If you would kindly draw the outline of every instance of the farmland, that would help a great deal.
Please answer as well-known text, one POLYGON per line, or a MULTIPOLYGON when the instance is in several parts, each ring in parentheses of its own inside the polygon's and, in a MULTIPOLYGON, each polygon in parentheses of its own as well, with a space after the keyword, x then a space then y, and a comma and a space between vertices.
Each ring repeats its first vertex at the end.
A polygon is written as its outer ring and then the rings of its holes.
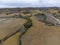
POLYGON ((53 8, 49 7, 47 8, 6 8, 0 9, 0 45, 59 45, 60 43, 60 16, 59 18, 60 14, 59 16, 60 12, 60 8, 54 7, 53 8))

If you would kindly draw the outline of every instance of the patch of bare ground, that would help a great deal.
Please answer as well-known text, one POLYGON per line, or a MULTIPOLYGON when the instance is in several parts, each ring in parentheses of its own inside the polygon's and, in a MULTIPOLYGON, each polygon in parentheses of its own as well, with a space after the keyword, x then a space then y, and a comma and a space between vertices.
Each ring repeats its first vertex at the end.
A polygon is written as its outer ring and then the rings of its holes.
POLYGON ((22 45, 60 45, 60 28, 55 26, 48 26, 43 23, 39 21, 34 17, 31 17, 32 21, 33 21, 33 25, 25 34, 22 38, 22 45))

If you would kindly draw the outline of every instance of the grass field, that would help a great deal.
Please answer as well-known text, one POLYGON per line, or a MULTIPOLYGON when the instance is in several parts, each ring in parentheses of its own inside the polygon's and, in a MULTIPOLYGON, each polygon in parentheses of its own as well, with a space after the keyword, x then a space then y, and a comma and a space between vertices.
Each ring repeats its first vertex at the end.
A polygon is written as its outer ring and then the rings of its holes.
POLYGON ((4 42, 3 41, 2 45, 19 45, 19 36, 22 34, 19 32, 17 33, 8 39, 4 42))
POLYGON ((34 17, 31 17, 32 21, 33 21, 33 25, 26 33, 22 38, 22 45, 60 45, 60 28, 55 26, 48 26, 43 23, 39 21, 34 17))
MULTIPOLYGON (((31 9, 29 9, 31 11, 28 13, 28 10, 27 9, 24 10, 24 9, 19 12, 19 14, 16 13, 15 11, 15 9, 11 11, 11 14, 10 13, 5 13, 3 14, 4 13, 0 14, 0 17, 3 17, 4 16, 4 17, 9 17, 9 18, 0 19, 0 40, 1 40, 7 36, 8 36, 13 33, 16 32, 17 30, 20 29, 22 25, 25 24, 24 26, 25 26, 25 28, 27 28, 28 29, 26 33, 24 33, 24 35, 22 37, 21 41, 22 41, 22 45, 60 45, 60 27, 54 26, 54 25, 53 26, 49 26, 44 23, 45 23, 39 20, 36 17, 33 16, 37 14, 41 16, 40 14, 44 14, 45 11, 47 11, 49 13, 53 14, 54 15, 57 14, 59 10, 55 10, 53 9, 51 10, 50 8, 49 10, 44 10, 44 9, 40 10, 38 8, 37 10, 31 10, 31 9), (27 21, 26 18, 30 18, 32 21, 29 20, 27 21), (12 18, 10 18, 11 16, 12 18), (15 12, 13 13, 13 12, 15 12), (23 13, 23 12, 25 12, 23 13), (14 16, 12 17, 12 16, 14 16), (15 17, 13 18, 13 17, 15 17), (18 18, 18 17, 20 17, 18 18), (28 22, 26 23, 26 22, 28 22), (31 26, 31 25, 33 25, 31 26), (26 16, 26 17, 25 16, 26 16), (33 24, 32 24, 33 23, 33 24), (30 28, 31 27, 31 28, 30 28)), ((12 36, 0 44, 0 45, 19 45, 20 42, 19 41, 20 38, 19 38, 21 36, 21 33, 19 32, 12 36)), ((58 15, 57 18, 60 18, 58 15)), ((10 11, 7 11, 10 12, 10 11)), ((46 21, 44 20, 44 21, 46 21)), ((10 9, 11 10, 11 9, 10 9)), ((38 16, 39 17, 39 16, 38 16)), ((41 17, 42 18, 42 17, 41 17)), ((40 18, 39 19, 40 19, 40 18)), ((45 18, 44 19, 45 19, 45 18)))
MULTIPOLYGON (((3 22, 5 23, 0 23, 0 40, 6 37, 7 36, 8 36, 17 31, 17 30, 21 28, 21 26, 27 21, 25 19, 15 18, 10 18, 11 19, 7 19, 6 21, 3 22)), ((19 41, 20 32, 17 33, 9 38, 5 41, 1 44, 3 45, 18 45, 19 41)))

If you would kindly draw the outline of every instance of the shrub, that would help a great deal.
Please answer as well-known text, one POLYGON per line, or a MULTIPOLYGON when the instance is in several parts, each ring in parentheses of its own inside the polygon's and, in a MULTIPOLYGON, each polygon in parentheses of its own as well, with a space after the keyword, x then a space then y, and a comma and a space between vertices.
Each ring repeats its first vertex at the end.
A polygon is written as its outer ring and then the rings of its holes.
POLYGON ((10 13, 6 13, 6 15, 12 14, 10 13))
POLYGON ((45 22, 46 25, 50 26, 54 26, 55 24, 51 22, 45 22))
POLYGON ((32 26, 32 22, 30 18, 28 21, 27 19, 27 21, 24 25, 26 29, 30 28, 32 26))

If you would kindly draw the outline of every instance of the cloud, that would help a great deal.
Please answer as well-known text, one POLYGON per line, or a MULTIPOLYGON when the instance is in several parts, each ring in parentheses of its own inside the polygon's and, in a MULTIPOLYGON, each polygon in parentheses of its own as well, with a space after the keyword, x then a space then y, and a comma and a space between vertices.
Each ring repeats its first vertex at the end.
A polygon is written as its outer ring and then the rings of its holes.
POLYGON ((60 5, 60 0, 43 0, 42 3, 43 5, 48 6, 56 6, 60 5))
POLYGON ((4 7, 2 8, 9 7, 42 7, 55 6, 59 6, 60 5, 60 1, 58 0, 0 0, 0 7, 4 7))

